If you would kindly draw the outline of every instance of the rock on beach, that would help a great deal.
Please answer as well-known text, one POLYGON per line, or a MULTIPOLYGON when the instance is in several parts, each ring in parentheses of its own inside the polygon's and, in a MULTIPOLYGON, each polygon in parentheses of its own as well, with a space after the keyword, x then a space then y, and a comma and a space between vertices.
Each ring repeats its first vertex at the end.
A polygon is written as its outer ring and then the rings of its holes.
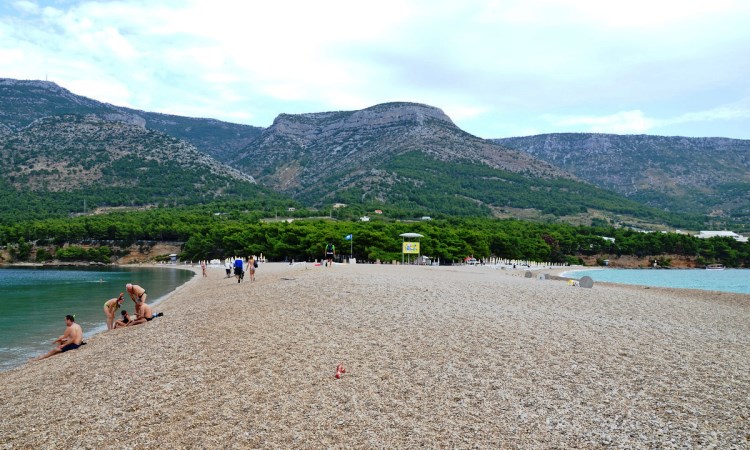
POLYGON ((591 290, 568 286, 565 282, 524 277, 522 273, 482 267, 422 267, 379 265, 337 265, 332 268, 310 265, 262 264, 254 282, 225 279, 223 268, 209 268, 209 278, 196 277, 159 305, 165 316, 137 327, 109 331, 91 338, 85 347, 0 374, 0 448, 205 448, 230 447, 317 448, 333 447, 534 448, 566 447, 681 448, 690 447, 747 448, 750 440, 750 295, 597 284, 591 290), (345 365, 347 371, 335 379, 337 364, 345 365))

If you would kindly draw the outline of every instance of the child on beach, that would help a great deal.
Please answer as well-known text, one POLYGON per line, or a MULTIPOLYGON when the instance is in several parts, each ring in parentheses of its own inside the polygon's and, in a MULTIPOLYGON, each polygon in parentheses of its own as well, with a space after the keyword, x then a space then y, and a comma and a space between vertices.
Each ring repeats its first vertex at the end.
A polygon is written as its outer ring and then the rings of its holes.
POLYGON ((130 317, 130 316, 126 310, 122 310, 124 311, 121 311, 122 319, 116 321, 114 325, 114 328, 119 328, 127 326, 129 322, 133 321, 130 317))

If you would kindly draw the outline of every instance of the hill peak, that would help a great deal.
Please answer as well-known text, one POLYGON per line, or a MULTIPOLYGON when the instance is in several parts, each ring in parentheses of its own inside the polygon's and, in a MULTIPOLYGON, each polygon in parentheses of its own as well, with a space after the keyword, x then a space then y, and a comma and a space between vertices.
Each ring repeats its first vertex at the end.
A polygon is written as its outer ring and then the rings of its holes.
POLYGON ((339 130, 362 127, 379 127, 400 124, 407 124, 422 125, 430 121, 437 121, 455 127, 454 123, 441 109, 431 106, 417 103, 401 102, 393 102, 375 105, 361 110, 349 111, 340 111, 294 114, 279 114, 270 128, 282 133, 299 134, 307 134, 314 130, 320 131, 333 129, 339 130))
POLYGON ((423 123, 426 119, 433 119, 445 122, 454 125, 453 121, 439 108, 421 103, 401 102, 391 102, 375 105, 357 112, 361 114, 371 114, 380 115, 397 120, 414 120, 419 123, 423 123))
POLYGON ((95 102, 93 100, 77 95, 66 89, 51 81, 35 80, 21 80, 5 78, 0 78, 0 89, 9 88, 22 89, 37 95, 41 94, 41 90, 60 96, 79 104, 86 102, 86 103, 95 102))
POLYGON ((38 80, 24 80, 8 78, 0 78, 0 86, 21 86, 38 87, 48 89, 63 89, 58 85, 54 82, 38 80))

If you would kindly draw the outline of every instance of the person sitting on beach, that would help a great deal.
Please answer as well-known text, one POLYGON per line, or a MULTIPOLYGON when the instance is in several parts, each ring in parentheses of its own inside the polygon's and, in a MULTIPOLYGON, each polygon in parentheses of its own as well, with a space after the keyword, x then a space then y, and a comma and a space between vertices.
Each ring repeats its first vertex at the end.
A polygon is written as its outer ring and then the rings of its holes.
POLYGON ((133 321, 132 320, 130 316, 126 310, 121 310, 122 319, 118 320, 114 323, 114 328, 119 328, 127 326, 129 322, 133 321))
POLYGON ((129 322, 126 326, 131 326, 141 324, 152 320, 156 317, 163 316, 163 313, 154 314, 152 309, 150 305, 143 303, 141 306, 139 311, 136 315, 136 319, 129 322))
POLYGON ((142 304, 146 303, 147 297, 146 290, 139 285, 135 285, 128 283, 126 285, 126 289, 131 299, 135 302, 136 315, 142 304))
POLYGON ((114 298, 107 300, 104 304, 104 312, 106 316, 106 320, 107 328, 112 330, 115 317, 115 312, 119 309, 124 299, 122 291, 118 298, 114 298))
POLYGON ((67 315, 65 320, 67 327, 65 333, 52 342, 57 345, 46 354, 33 359, 31 361, 36 361, 47 358, 54 355, 79 348, 83 343, 83 332, 81 326, 75 323, 75 317, 72 315, 67 315))

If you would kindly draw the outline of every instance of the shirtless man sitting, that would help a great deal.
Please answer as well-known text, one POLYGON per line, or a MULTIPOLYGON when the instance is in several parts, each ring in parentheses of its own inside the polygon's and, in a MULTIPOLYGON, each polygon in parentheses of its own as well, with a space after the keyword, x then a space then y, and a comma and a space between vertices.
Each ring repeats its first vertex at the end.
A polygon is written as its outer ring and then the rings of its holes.
POLYGON ((46 354, 33 359, 31 361, 35 361, 47 358, 54 355, 78 348, 83 344, 83 332, 81 326, 76 323, 73 315, 67 315, 65 319, 67 327, 63 335, 53 341, 57 345, 51 351, 46 354))
MULTIPOLYGON (((137 316, 135 320, 130 321, 127 325, 128 326, 136 325, 144 323, 148 321, 151 321, 154 317, 153 311, 150 305, 143 303, 140 308, 140 309, 136 314, 137 316)), ((161 313, 158 314, 161 315, 161 313)))
POLYGON ((134 300, 136 313, 137 314, 142 304, 145 304, 147 297, 146 290, 139 285, 135 285, 128 283, 125 288, 133 302, 134 300))

